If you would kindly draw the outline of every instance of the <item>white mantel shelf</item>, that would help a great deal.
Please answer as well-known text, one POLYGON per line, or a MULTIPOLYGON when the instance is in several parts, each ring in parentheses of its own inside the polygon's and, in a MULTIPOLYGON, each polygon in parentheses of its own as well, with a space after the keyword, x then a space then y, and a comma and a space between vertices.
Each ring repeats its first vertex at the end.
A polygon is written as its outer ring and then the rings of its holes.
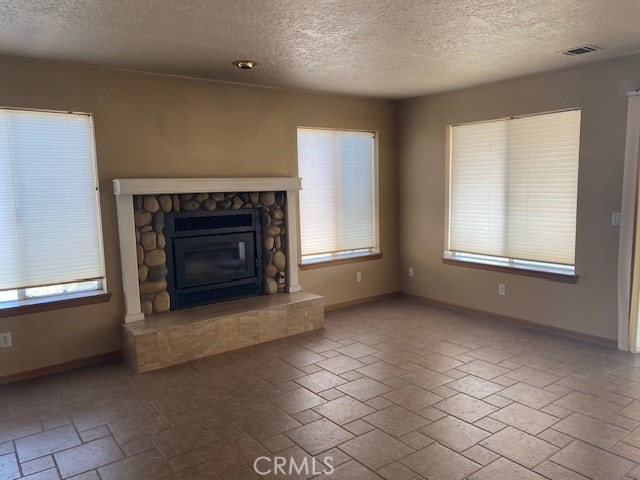
POLYGON ((112 180, 116 201, 123 285, 125 305, 124 322, 127 323, 144 320, 145 316, 140 307, 140 292, 139 288, 133 199, 133 195, 155 195, 160 194, 250 192, 271 191, 283 191, 287 193, 286 200, 287 257, 287 292, 292 293, 302 291, 298 281, 298 261, 299 255, 298 232, 298 194, 301 189, 301 179, 296 177, 265 177, 261 178, 125 178, 112 180))
POLYGON ((301 179, 294 177, 265 177, 263 178, 135 178, 113 179, 113 186, 115 195, 173 194, 190 193, 236 192, 279 191, 301 191, 301 179))

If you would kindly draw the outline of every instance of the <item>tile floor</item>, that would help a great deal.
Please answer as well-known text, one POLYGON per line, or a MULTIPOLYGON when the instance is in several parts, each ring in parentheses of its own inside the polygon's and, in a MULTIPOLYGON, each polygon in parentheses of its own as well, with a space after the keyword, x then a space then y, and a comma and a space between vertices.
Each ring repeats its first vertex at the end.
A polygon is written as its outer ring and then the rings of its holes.
MULTIPOLYGON (((293 457, 299 466, 306 459, 333 460, 336 472, 316 478, 368 480, 469 479, 475 480, 552 479, 640 479, 640 359, 633 355, 525 329, 475 315, 438 308, 405 299, 391 299, 327 313, 326 329, 145 374, 133 374, 120 364, 99 366, 0 387, 0 479, 152 480, 157 479, 254 479, 253 462, 259 456, 293 457)), ((311 478, 314 472, 295 474, 268 475, 264 478, 311 478)))

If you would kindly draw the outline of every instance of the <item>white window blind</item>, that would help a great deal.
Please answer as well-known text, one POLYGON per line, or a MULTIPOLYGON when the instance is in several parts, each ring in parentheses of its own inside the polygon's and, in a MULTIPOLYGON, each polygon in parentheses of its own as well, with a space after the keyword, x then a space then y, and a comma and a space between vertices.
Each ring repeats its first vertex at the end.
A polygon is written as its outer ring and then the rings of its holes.
POLYGON ((300 213, 302 256, 329 254, 359 250, 372 250, 376 247, 375 220, 375 205, 374 136, 372 132, 330 130, 300 128, 298 132, 298 146, 299 174, 303 181, 303 189, 300 194, 300 213))
POLYGON ((104 273, 99 220, 92 121, 90 115, 0 109, 0 290, 18 289, 102 278, 104 273))
POLYGON ((580 110, 567 111, 480 123, 451 126, 450 134, 450 165, 448 250, 452 251, 567 265, 575 265, 576 212, 580 123, 580 110))

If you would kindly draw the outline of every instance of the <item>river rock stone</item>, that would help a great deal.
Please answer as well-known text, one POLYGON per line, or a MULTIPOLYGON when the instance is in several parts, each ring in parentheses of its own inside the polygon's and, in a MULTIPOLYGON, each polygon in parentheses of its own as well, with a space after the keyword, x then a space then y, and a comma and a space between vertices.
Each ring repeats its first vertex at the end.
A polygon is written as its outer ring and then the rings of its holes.
POLYGON ((172 202, 172 207, 174 212, 179 212, 180 210, 180 201, 178 196, 174 194, 171 196, 172 202))
POLYGON ((136 246, 137 262, 139 266, 143 264, 145 259, 145 254, 144 250, 142 246, 138 244, 136 246))
POLYGON ((280 271, 285 269, 286 265, 286 256, 280 249, 273 254, 273 265, 280 271))
POLYGON ((148 281, 140 284, 140 293, 152 293, 165 291, 167 287, 167 281, 153 282, 148 281))
POLYGON ((144 197, 143 206, 143 208, 149 212, 153 213, 157 212, 160 208, 160 206, 158 201, 156 197, 151 195, 149 195, 144 197))
POLYGON ((243 200, 238 196, 234 196, 232 200, 232 204, 231 207, 233 210, 237 210, 241 208, 243 204, 243 200))
POLYGON ((144 263, 148 266, 153 267, 151 266, 162 265, 166 263, 166 256, 164 250, 157 249, 147 252, 144 258, 144 263))
POLYGON ((157 265, 148 268, 147 280, 157 282, 165 280, 168 272, 166 265, 157 265))
POLYGON ((278 291, 278 287, 277 283, 274 279, 270 278, 265 278, 265 282, 264 284, 265 290, 265 294, 270 295, 276 294, 278 291))
POLYGON ((153 308, 156 312, 160 313, 168 311, 170 308, 170 295, 166 292, 161 292, 156 294, 153 301, 153 308))
POLYGON ((204 202, 203 206, 204 210, 211 211, 212 211, 216 209, 217 205, 216 201, 212 198, 210 198, 204 202))
POLYGON ((141 244, 145 250, 152 250, 156 249, 157 244, 156 233, 154 232, 147 232, 141 235, 141 244))
POLYGON ((265 267, 264 271, 264 275, 268 278, 275 278, 278 272, 275 266, 273 265, 269 265, 265 267))
POLYGON ((141 312, 148 316, 152 314, 153 312, 153 305, 151 301, 149 300, 145 300, 141 302, 141 312))
POLYGON ((153 214, 153 218, 152 222, 153 224, 153 228, 156 233, 159 233, 163 230, 164 226, 164 213, 161 211, 157 211, 157 212, 153 214))
POLYGON ((200 203, 194 200, 188 200, 182 203, 181 204, 181 208, 186 211, 193 211, 198 210, 200 207, 200 203))
POLYGON ((274 236, 279 235, 281 231, 281 227, 273 225, 270 225, 263 229, 263 235, 266 236, 274 236))
POLYGON ((147 278, 148 274, 148 268, 146 265, 142 265, 138 267, 138 277, 140 282, 144 282, 147 278))
POLYGON ((167 213, 171 211, 172 207, 172 201, 170 196, 165 194, 158 196, 158 202, 161 209, 164 213, 167 213))
POLYGON ((142 211, 139 211, 135 212, 134 217, 135 226, 140 227, 151 224, 151 214, 148 212, 142 211))
POLYGON ((263 243, 263 247, 268 250, 271 250, 274 246, 274 237, 265 237, 263 243))
POLYGON ((274 192, 260 192, 259 197, 260 203, 264 205, 269 206, 273 205, 275 202, 275 196, 274 192))

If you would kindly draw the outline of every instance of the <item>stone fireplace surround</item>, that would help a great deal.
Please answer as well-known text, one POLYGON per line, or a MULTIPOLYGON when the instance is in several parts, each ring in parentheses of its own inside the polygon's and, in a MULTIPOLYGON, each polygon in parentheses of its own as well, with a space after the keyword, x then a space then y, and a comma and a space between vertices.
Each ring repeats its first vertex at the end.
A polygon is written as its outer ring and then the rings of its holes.
POLYGON ((166 253, 166 241, 163 229, 166 214, 172 212, 231 212, 250 209, 259 211, 262 236, 258 240, 261 244, 263 252, 260 259, 264 273, 264 294, 272 295, 286 290, 286 233, 285 192, 279 192, 264 191, 266 192, 165 194, 157 195, 134 195, 134 218, 136 229, 136 242, 141 309, 145 316, 169 311, 171 302, 167 284, 168 264, 172 260, 166 253))
MULTIPOLYGON (((279 288, 291 293, 302 291, 298 281, 298 242, 297 209, 298 193, 301 188, 301 179, 293 177, 268 177, 266 178, 134 178, 113 180, 117 210, 123 285, 125 300, 124 322, 128 323, 142 320, 146 317, 141 308, 141 296, 151 292, 141 292, 141 286, 146 283, 140 281, 139 262, 141 242, 141 227, 146 226, 147 219, 144 213, 145 209, 138 209, 137 217, 135 204, 146 198, 158 199, 163 194, 180 201, 183 194, 182 202, 195 201, 196 195, 201 194, 203 201, 197 208, 204 204, 204 193, 213 200, 213 195, 223 195, 228 192, 233 192, 232 196, 226 197, 220 201, 228 199, 233 203, 233 198, 242 194, 257 194, 260 198, 260 192, 285 192, 282 206, 288 214, 283 218, 285 235, 280 238, 287 241, 281 247, 287 254, 285 270, 282 275, 286 283, 279 288)), ((150 313, 147 304, 144 309, 150 313)), ((253 205, 250 200, 243 205, 249 204, 253 205)), ((150 208, 155 210, 155 204, 150 208)))

